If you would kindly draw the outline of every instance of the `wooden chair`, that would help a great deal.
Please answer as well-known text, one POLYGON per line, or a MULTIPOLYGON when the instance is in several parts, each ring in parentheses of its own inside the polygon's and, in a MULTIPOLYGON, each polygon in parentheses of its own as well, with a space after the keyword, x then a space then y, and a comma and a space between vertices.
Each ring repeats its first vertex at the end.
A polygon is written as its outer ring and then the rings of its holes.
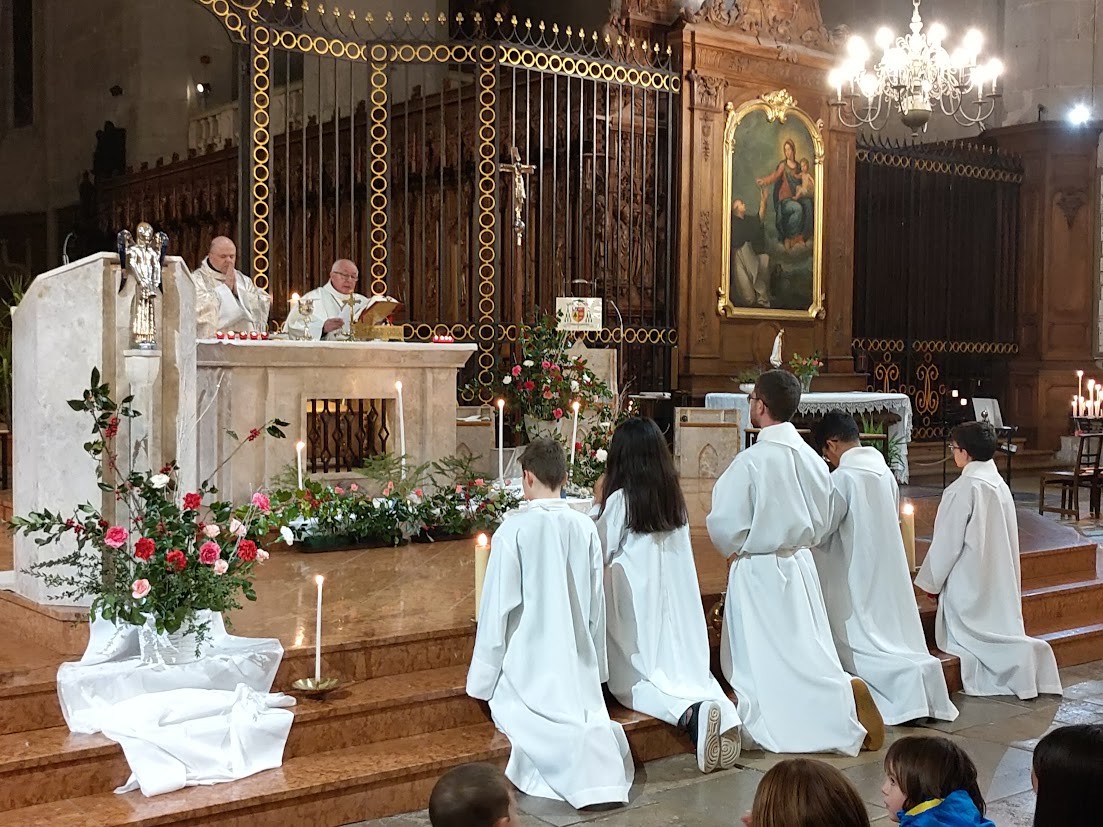
POLYGON ((1103 457, 1103 433, 1080 433, 1076 464, 1072 470, 1047 472, 1041 475, 1039 487, 1039 513, 1052 512, 1080 520, 1079 494, 1081 488, 1087 487, 1090 493, 1089 502, 1091 516, 1096 518, 1100 517, 1100 492, 1103 481, 1100 476, 1101 455, 1103 457), (1051 487, 1061 487, 1061 506, 1047 506, 1045 500, 1046 490, 1051 487))

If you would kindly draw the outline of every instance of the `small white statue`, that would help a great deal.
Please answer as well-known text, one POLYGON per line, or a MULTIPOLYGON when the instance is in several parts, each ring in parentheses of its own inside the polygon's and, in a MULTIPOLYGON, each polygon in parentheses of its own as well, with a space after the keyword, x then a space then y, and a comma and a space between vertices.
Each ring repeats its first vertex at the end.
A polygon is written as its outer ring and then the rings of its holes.
POLYGON ((783 363, 782 350, 783 345, 784 329, 780 329, 774 341, 772 351, 769 359, 771 366, 775 369, 780 369, 783 363))

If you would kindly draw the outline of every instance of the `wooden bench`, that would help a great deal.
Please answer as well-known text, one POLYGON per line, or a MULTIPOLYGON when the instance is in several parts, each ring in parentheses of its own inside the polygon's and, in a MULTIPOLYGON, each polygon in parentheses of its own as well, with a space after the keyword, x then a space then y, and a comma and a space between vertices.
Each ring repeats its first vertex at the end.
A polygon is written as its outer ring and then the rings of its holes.
MULTIPOLYGON (((887 453, 888 443, 888 434, 859 434, 862 444, 871 444, 883 453, 887 453)), ((744 428, 745 449, 751 447, 756 441, 762 429, 756 428, 744 428)), ((811 438, 811 430, 798 428, 797 431, 814 450, 817 449, 811 438)))

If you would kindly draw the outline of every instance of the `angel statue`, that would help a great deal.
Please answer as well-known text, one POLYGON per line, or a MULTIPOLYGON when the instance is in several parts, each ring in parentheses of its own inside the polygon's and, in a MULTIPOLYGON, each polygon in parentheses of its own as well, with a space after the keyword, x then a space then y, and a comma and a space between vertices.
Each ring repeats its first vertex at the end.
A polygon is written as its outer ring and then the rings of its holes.
POLYGON ((117 235, 117 248, 121 270, 120 295, 125 289, 128 271, 134 275, 137 281, 131 313, 131 334, 133 346, 144 351, 157 349, 156 332, 155 297, 161 290, 162 270, 168 243, 168 236, 162 232, 155 233, 150 223, 140 222, 137 228, 137 241, 125 228, 117 235))

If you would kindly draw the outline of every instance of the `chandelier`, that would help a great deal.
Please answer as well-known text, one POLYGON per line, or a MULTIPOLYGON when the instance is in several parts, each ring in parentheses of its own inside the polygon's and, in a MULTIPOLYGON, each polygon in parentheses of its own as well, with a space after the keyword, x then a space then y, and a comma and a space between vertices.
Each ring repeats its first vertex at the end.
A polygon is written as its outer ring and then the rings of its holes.
POLYGON ((908 35, 897 37, 886 27, 879 28, 874 42, 883 54, 873 69, 866 68, 871 56, 870 48, 860 36, 852 36, 846 44, 847 58, 828 74, 829 84, 835 89, 835 98, 831 102, 843 124, 850 127, 867 126, 877 131, 885 126, 894 110, 899 111, 901 120, 916 136, 925 129, 936 106, 962 126, 973 126, 983 123, 992 113, 1001 94, 996 86, 1004 65, 995 57, 981 64, 979 56, 984 36, 974 28, 967 32, 960 47, 949 53, 942 45, 948 34, 944 26, 935 22, 925 34, 919 11, 920 0, 913 0, 913 14, 908 35))

